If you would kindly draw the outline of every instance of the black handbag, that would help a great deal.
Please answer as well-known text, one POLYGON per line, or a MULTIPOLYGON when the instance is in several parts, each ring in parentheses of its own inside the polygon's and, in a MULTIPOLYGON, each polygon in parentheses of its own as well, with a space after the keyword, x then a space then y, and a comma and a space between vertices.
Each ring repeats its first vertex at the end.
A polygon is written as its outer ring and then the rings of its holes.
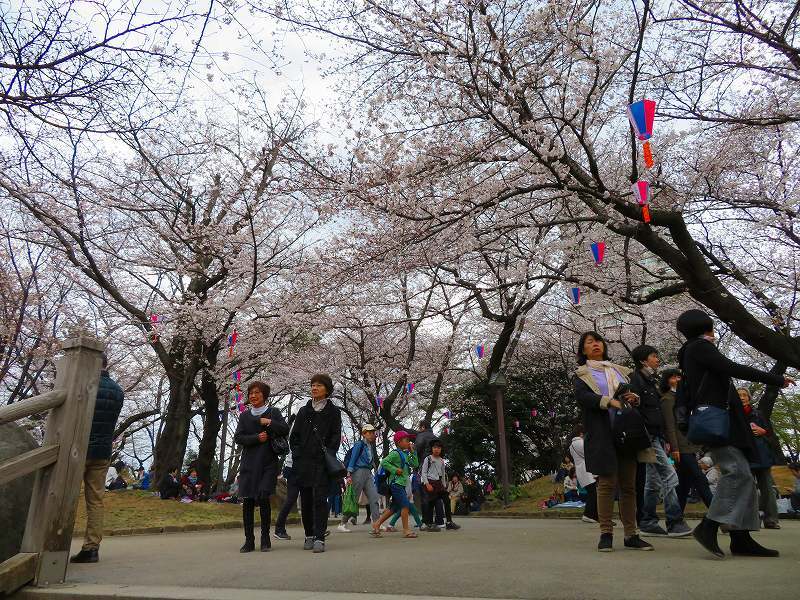
POLYGON ((271 437, 270 440, 272 449, 275 454, 279 456, 287 455, 290 450, 289 442, 287 437, 271 437))
POLYGON ((650 438, 641 413, 620 398, 623 394, 629 391, 629 387, 623 384, 618 389, 615 397, 621 404, 621 408, 615 410, 612 428, 612 432, 615 448, 622 454, 628 456, 635 456, 638 452, 650 447, 650 438))
POLYGON ((319 442, 320 442, 324 457, 324 466, 329 478, 332 479, 342 479, 347 473, 347 469, 343 462, 339 460, 335 452, 326 447, 318 433, 318 432, 315 426, 313 430, 319 442))

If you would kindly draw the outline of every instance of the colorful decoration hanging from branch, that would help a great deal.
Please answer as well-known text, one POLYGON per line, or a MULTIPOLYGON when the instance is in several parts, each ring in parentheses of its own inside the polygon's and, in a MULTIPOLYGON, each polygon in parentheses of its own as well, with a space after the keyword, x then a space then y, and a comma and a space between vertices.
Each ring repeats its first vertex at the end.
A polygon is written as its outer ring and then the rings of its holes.
POLYGON ((518 432, 520 429, 520 424, 519 420, 515 420, 515 428, 518 432))
POLYGON ((381 396, 377 396, 375 400, 377 406, 380 410, 382 407, 384 402, 384 398, 381 396))
POLYGON ((484 344, 480 344, 476 346, 476 354, 479 359, 483 359, 485 352, 485 348, 484 344))
POLYGON ((653 136, 653 126, 656 107, 656 102, 648 99, 644 99, 630 105, 627 110, 627 114, 630 122, 635 132, 637 139, 644 142, 642 147, 644 163, 647 169, 651 169, 654 164, 650 145, 648 140, 653 136))
POLYGON ((580 303, 581 292, 579 287, 574 287, 570 290, 572 302, 575 305, 579 305, 580 303))
POLYGON ((632 185, 632 190, 642 211, 643 219, 645 223, 650 223, 651 219, 649 207, 650 199, 650 184, 646 181, 638 181, 632 185))
POLYGON ((410 394, 413 393, 415 386, 415 384, 413 383, 408 383, 406 387, 406 391, 410 394))
POLYGON ((531 410, 531 417, 536 417, 538 416, 538 412, 535 408, 531 410))
POLYGON ((606 246, 605 242, 593 242, 591 245, 591 249, 593 257, 595 262, 598 266, 602 264, 604 258, 606 246))
POLYGON ((228 337, 228 341, 229 357, 233 356, 235 346, 238 340, 238 333, 235 327, 233 331, 228 337))
POLYGON ((452 414, 450 410, 445 408, 444 415, 448 420, 451 420, 452 418, 452 414))
POLYGON ((163 315, 151 314, 150 319, 152 332, 151 337, 152 344, 158 342, 159 338, 158 334, 156 330, 159 325, 163 322, 163 315))

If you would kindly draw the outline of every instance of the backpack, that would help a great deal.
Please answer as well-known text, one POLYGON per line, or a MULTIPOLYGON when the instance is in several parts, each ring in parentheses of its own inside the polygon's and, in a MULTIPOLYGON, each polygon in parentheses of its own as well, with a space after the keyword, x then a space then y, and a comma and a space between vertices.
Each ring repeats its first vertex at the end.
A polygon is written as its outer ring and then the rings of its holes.
MULTIPOLYGON (((380 495, 385 496, 389 495, 391 487, 391 481, 394 476, 394 473, 387 471, 382 464, 374 477, 374 482, 377 490, 380 495)), ((398 451, 398 453, 401 459, 401 468, 405 469, 406 464, 404 454, 398 451)))
MULTIPOLYGON (((345 453, 344 458, 344 464, 347 468, 349 466, 354 446, 353 446, 345 453)), ((361 444, 359 452, 356 458, 356 462, 360 457, 364 450, 364 445, 361 441, 362 445, 361 444)))

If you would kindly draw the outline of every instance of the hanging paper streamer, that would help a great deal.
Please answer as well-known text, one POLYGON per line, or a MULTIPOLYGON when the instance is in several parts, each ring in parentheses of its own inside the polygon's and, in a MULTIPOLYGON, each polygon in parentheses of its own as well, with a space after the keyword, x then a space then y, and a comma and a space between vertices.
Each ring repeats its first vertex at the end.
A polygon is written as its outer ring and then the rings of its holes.
POLYGON ((593 242, 591 245, 591 249, 595 262, 598 266, 602 263, 604 259, 605 249, 606 245, 605 242, 593 242))
POLYGON ((450 420, 452 419, 452 415, 450 410, 448 409, 446 409, 444 414, 447 419, 450 420))
POLYGON ((153 329, 153 332, 151 336, 151 339, 153 343, 157 342, 159 338, 157 333, 155 331, 155 327, 162 321, 162 317, 156 314, 152 314, 150 317, 151 325, 153 329))
POLYGON ((649 224, 651 221, 651 216, 650 212, 649 207, 648 205, 643 205, 641 208, 643 221, 649 224))
POLYGON ((649 204, 650 200, 650 187, 649 182, 645 181, 638 181, 633 184, 631 188, 638 203, 641 206, 649 204))
POLYGON ((379 396, 377 396, 375 402, 376 400, 376 404, 379 409, 382 408, 384 402, 384 398, 379 396))
POLYGON ((532 409, 531 412, 531 416, 533 417, 537 417, 538 415, 538 411, 536 409, 532 409))
POLYGON ((574 305, 579 305, 580 301, 581 291, 580 293, 580 288, 576 287, 572 287, 574 288, 571 288, 571 298, 574 305))
POLYGON ((407 393, 413 393, 415 385, 414 383, 408 383, 406 387, 407 393))
POLYGON ((234 348, 238 340, 238 334, 236 329, 234 328, 233 332, 228 336, 228 341, 229 357, 233 357, 234 348))
POLYGON ((627 114, 638 140, 643 141, 643 157, 645 165, 648 169, 652 168, 654 163, 650 146, 649 141, 653 134, 653 126, 656 107, 656 102, 652 100, 644 99, 630 105, 627 110, 627 114))
POLYGON ((483 344, 479 344, 481 345, 476 346, 476 353, 479 359, 483 359, 485 352, 485 348, 483 344))
POLYGON ((234 381, 239 382, 241 381, 241 374, 239 370, 237 370, 233 372, 233 376, 232 376, 234 381))

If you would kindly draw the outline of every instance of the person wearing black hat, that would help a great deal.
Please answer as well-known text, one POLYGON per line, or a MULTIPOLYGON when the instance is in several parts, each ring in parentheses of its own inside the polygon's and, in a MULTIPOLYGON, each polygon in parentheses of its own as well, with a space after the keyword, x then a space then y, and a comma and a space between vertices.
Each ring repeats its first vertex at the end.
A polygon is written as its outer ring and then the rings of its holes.
POLYGON ((764 548, 752 539, 749 533, 760 529, 756 488, 750 472, 749 460, 755 457, 754 439, 741 402, 733 384, 732 378, 754 381, 785 388, 795 383, 792 379, 735 363, 721 354, 714 343, 713 319, 703 311, 695 309, 682 313, 677 321, 677 329, 688 339, 679 351, 679 359, 687 386, 690 411, 700 403, 728 410, 730 424, 727 444, 710 447, 711 457, 722 473, 707 514, 693 532, 694 537, 705 549, 721 559, 724 555, 717 542, 717 534, 720 524, 728 525, 731 539, 730 548, 732 554, 750 556, 778 557, 778 551, 764 548))

